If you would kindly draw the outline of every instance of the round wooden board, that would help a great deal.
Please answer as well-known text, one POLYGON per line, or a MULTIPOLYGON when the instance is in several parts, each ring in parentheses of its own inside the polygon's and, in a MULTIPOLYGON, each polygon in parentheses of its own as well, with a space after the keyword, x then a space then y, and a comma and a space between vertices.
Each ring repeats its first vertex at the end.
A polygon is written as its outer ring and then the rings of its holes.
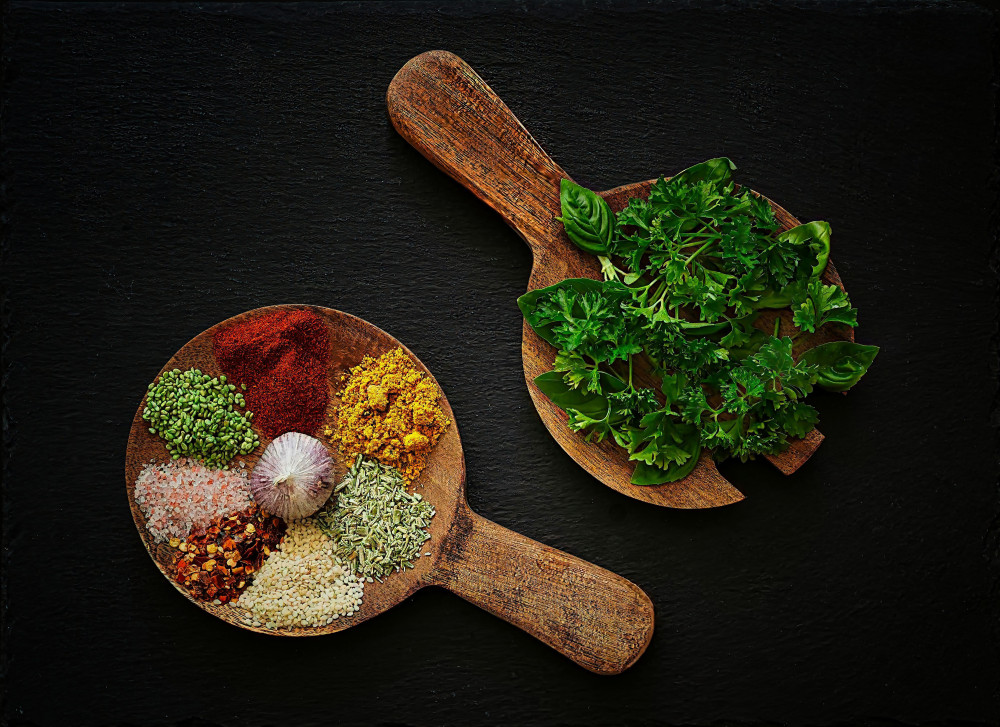
MULTIPOLYGON (((287 636, 310 636, 337 632, 363 622, 395 605, 429 582, 441 553, 441 548, 459 506, 464 504, 465 472, 460 440, 450 405, 443 394, 439 404, 451 423, 432 451, 427 466, 408 489, 421 493, 437 510, 429 529, 431 537, 420 552, 432 554, 416 559, 415 568, 391 574, 381 582, 366 583, 362 607, 350 617, 341 616, 330 625, 312 628, 272 629, 253 627, 248 612, 236 603, 217 605, 196 600, 170 577, 168 569, 172 562, 169 546, 165 542, 155 543, 146 526, 146 519, 134 498, 135 482, 146 463, 171 461, 171 457, 161 439, 150 431, 141 414, 147 403, 145 393, 133 420, 126 454, 125 471, 127 498, 139 534, 154 563, 178 592, 204 610, 231 624, 257 632, 287 636)), ((323 426, 335 424, 335 411, 339 404, 337 393, 343 375, 367 355, 377 356, 396 348, 402 348, 420 369, 433 380, 433 375, 409 350, 390 335, 361 319, 333 309, 297 304, 265 307, 245 312, 213 326, 188 342, 167 362, 154 379, 167 370, 197 368, 212 376, 223 374, 212 352, 212 339, 216 330, 281 310, 309 310, 320 316, 329 327, 330 351, 327 378, 329 401, 325 418, 316 431, 304 433, 326 442, 321 433, 323 426)), ((271 440, 261 437, 260 445, 249 455, 235 458, 229 465, 239 467, 242 461, 249 473, 271 440)), ((335 459, 335 477, 339 483, 350 464, 331 444, 329 448, 335 459)))

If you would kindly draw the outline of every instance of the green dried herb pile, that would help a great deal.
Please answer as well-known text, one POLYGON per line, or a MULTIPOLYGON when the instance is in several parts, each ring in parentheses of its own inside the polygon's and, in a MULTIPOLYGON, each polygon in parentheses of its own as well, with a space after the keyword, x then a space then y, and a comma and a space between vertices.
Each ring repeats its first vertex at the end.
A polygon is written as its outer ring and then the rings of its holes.
POLYGON ((380 580, 392 572, 414 567, 414 560, 420 556, 421 547, 431 536, 426 530, 436 510, 418 493, 408 493, 403 476, 394 468, 358 457, 345 478, 335 489, 336 503, 321 511, 317 516, 320 527, 335 542, 335 553, 356 575, 380 580))

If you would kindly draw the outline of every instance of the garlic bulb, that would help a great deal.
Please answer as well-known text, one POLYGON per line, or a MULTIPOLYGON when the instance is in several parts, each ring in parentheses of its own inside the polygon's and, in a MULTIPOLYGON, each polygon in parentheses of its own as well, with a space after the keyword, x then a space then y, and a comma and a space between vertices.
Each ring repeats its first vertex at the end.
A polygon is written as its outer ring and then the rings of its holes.
POLYGON ((318 439, 296 432, 289 432, 274 439, 261 456, 251 475, 249 485, 255 500, 263 509, 286 520, 294 520, 314 514, 328 499, 334 486, 333 460, 326 448, 318 439))

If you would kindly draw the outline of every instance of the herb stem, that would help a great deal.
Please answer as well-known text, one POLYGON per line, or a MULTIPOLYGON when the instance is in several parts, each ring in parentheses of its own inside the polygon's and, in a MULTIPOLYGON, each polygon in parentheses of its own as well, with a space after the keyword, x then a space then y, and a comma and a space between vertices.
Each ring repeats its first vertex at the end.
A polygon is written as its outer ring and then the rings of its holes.
POLYGON ((695 231, 697 232, 681 233, 679 235, 690 241, 682 243, 679 247, 681 249, 703 243, 706 240, 718 240, 722 238, 721 233, 695 231))
POLYGON ((602 362, 601 364, 598 364, 597 368, 601 369, 602 365, 604 367, 603 371, 613 376, 619 381, 623 383, 626 383, 622 376, 614 369, 612 365, 606 362, 602 362))
POLYGON ((651 305, 655 306, 659 304, 665 300, 666 296, 669 291, 669 287, 667 285, 665 280, 653 295, 654 301, 651 305))
POLYGON ((597 256, 601 266, 602 273, 606 280, 618 280, 618 275, 623 273, 624 271, 619 270, 612 262, 609 256, 601 256, 597 256))
POLYGON ((697 256, 712 245, 714 245, 716 241, 715 239, 711 239, 703 244, 702 246, 686 259, 684 263, 685 267, 689 265, 697 256))

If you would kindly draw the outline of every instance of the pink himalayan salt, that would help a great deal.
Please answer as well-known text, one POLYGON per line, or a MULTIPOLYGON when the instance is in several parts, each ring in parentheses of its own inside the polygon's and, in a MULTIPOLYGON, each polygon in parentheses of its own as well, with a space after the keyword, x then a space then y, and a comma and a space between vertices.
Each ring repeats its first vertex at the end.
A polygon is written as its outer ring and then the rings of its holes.
POLYGON ((195 461, 181 459, 163 464, 153 463, 145 465, 136 482, 134 498, 146 518, 146 527, 157 542, 173 537, 184 538, 194 529, 203 530, 213 519, 244 509, 252 503, 246 470, 240 469, 210 469, 195 461))

